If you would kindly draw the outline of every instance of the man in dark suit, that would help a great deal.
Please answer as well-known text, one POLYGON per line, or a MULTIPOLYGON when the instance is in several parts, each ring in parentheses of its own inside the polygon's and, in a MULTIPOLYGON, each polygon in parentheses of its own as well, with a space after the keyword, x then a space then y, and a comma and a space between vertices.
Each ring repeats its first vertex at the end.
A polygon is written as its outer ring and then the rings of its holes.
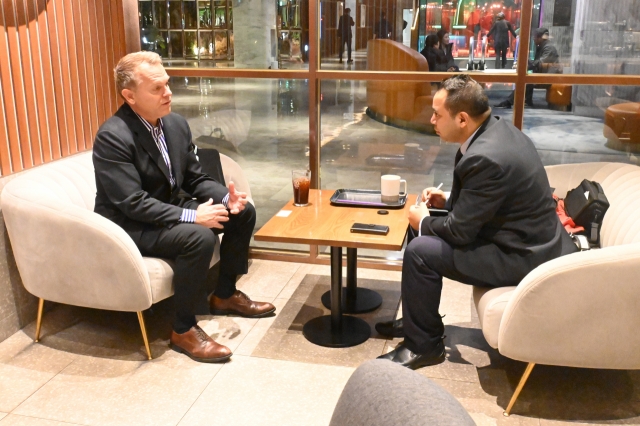
POLYGON ((158 54, 151 52, 136 52, 122 58, 115 69, 116 86, 125 102, 114 115, 101 126, 96 135, 93 152, 97 188, 95 211, 119 225, 129 234, 143 255, 174 260, 174 292, 175 316, 170 341, 172 348, 202 362, 219 362, 227 360, 232 354, 228 348, 213 341, 197 324, 195 315, 199 301, 205 300, 205 282, 217 239, 214 234, 224 233, 220 250, 220 273, 217 286, 210 299, 211 314, 233 314, 245 317, 257 318, 273 314, 275 308, 272 304, 252 301, 235 287, 237 276, 247 272, 249 243, 255 223, 255 211, 243 192, 237 191, 232 181, 227 188, 202 172, 194 152, 190 130, 185 118, 171 112, 171 92, 168 85, 169 78, 158 54))
POLYGON ((409 211, 410 226, 418 235, 408 245, 404 254, 402 277, 402 319, 378 324, 376 328, 381 334, 406 337, 396 349, 381 357, 414 369, 443 362, 445 358, 444 325, 438 311, 443 276, 466 284, 490 287, 515 286, 532 270, 546 261, 577 250, 558 219, 547 176, 532 141, 508 121, 492 117, 487 98, 480 85, 465 74, 446 79, 432 101, 434 112, 431 121, 442 140, 463 144, 456 156, 452 189, 448 200, 442 191, 428 187, 422 194, 422 202, 409 211), (428 209, 432 206, 450 211, 446 217, 430 217, 428 209))
POLYGON ((342 16, 340 17, 338 27, 338 36, 340 40, 340 44, 339 53, 340 51, 339 62, 341 63, 343 62, 342 58, 344 50, 344 46, 346 43, 347 47, 348 59, 347 63, 352 63, 352 50, 351 46, 352 38, 352 34, 351 27, 355 25, 354 21, 350 14, 351 8, 345 8, 342 16))

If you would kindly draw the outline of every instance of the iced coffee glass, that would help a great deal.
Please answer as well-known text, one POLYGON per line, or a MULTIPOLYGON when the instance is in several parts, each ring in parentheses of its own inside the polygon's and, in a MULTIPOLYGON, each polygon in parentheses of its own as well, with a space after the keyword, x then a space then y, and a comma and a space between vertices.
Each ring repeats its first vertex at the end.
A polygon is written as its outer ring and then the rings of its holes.
POLYGON ((308 200, 310 184, 310 178, 311 174, 310 170, 292 170, 292 179, 294 198, 294 206, 308 206, 308 200))

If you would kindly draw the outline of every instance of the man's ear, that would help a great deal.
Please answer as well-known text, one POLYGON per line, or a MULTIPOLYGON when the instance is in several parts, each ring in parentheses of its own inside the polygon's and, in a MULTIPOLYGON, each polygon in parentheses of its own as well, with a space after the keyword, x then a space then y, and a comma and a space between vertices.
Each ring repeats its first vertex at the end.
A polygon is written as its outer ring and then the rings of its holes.
POLYGON ((468 126, 469 122, 469 116, 466 112, 462 111, 463 112, 458 113, 457 118, 456 116, 460 128, 465 128, 468 126))
POLYGON ((128 104, 135 104, 135 95, 133 91, 130 89, 126 88, 122 90, 121 94, 122 96, 128 104))

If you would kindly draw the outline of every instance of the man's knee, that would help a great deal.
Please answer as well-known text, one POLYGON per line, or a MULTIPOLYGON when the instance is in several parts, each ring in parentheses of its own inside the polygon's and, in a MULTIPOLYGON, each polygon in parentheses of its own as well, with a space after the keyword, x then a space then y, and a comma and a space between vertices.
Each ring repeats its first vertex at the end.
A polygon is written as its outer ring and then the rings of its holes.
POLYGON ((217 237, 211 231, 211 230, 203 226, 194 224, 187 224, 189 225, 185 232, 185 236, 183 244, 183 248, 185 252, 198 252, 204 255, 213 254, 217 241, 217 237))

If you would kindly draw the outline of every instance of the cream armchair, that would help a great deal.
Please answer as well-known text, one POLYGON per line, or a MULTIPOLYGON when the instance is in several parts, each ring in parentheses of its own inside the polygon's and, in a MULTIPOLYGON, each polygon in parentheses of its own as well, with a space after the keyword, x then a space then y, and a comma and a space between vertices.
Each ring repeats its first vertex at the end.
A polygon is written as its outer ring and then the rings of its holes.
POLYGON ((586 251, 564 256, 541 265, 526 276, 518 286, 492 289, 474 287, 474 299, 484 336, 490 345, 507 357, 529 363, 504 414, 508 415, 535 364, 605 369, 640 369, 640 241, 640 167, 618 163, 586 163, 551 166, 546 168, 550 183, 559 197, 564 197, 567 191, 577 186, 585 178, 600 182, 610 203, 601 228, 601 249, 586 251))
MULTIPOLYGON (((21 174, 6 185, 2 192, 1 203, 6 225, 20 275, 26 289, 39 299, 35 341, 39 341, 44 300, 97 309, 137 312, 148 358, 151 357, 142 311, 173 294, 173 277, 172 262, 164 259, 144 257, 124 230, 109 220, 93 212, 96 190, 91 151, 40 166, 21 174)), ((248 183, 237 163, 221 153, 221 161, 226 182, 233 180, 239 190, 251 195, 248 183)), ((219 259, 219 243, 210 262, 212 267, 219 259)))

